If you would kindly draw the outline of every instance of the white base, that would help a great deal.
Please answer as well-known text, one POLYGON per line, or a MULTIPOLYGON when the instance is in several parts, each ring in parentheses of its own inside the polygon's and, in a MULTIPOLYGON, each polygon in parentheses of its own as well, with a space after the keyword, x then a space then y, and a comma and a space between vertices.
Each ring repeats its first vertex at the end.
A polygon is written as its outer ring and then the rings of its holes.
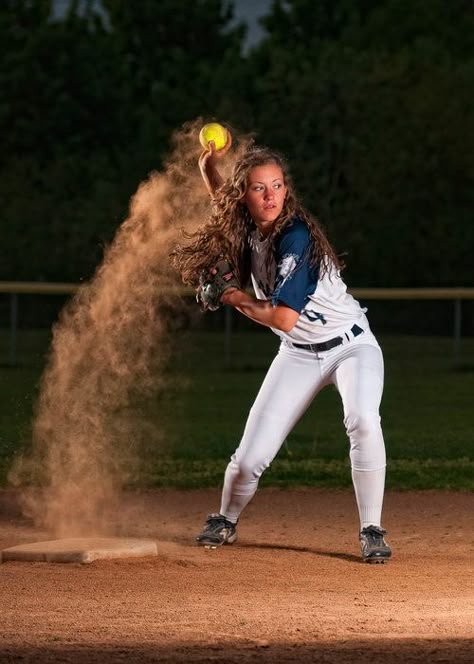
POLYGON ((0 552, 0 562, 13 561, 38 562, 70 562, 89 563, 95 560, 128 558, 150 556, 156 556, 158 552, 156 542, 150 540, 126 538, 68 538, 57 540, 47 541, 21 545, 8 548, 0 552))

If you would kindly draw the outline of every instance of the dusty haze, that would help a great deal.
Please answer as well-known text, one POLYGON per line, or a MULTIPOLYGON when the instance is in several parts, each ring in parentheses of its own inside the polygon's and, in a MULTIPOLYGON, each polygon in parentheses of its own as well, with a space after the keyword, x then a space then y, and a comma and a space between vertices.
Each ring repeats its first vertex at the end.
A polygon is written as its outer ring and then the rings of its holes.
MULTIPOLYGON (((42 377, 33 430, 32 452, 17 461, 10 475, 12 483, 25 486, 22 500, 25 513, 56 537, 110 534, 108 514, 113 507, 122 486, 133 477, 138 465, 137 450, 144 439, 159 440, 159 433, 145 420, 132 416, 130 406, 138 400, 151 397, 164 387, 163 368, 171 350, 172 321, 183 304, 178 292, 180 281, 169 265, 169 253, 181 236, 182 229, 192 230, 205 221, 209 213, 209 200, 199 173, 197 161, 201 148, 197 136, 203 123, 198 119, 175 134, 173 151, 162 173, 153 173, 140 186, 131 200, 129 216, 120 227, 92 281, 81 289, 66 306, 53 330, 53 340, 47 366, 42 377)), ((221 170, 225 174, 231 166, 232 157, 227 157, 221 170)))

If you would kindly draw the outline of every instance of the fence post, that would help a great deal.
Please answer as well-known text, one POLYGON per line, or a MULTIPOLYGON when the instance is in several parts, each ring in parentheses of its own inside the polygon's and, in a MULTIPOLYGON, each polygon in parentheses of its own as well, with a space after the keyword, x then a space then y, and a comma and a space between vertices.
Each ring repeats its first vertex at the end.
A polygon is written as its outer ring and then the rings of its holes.
POLYGON ((461 305, 462 301, 459 297, 454 300, 454 322, 453 345, 453 350, 454 360, 457 364, 460 358, 461 342, 462 320, 462 307, 461 305))
POLYGON ((15 367, 17 363, 17 338, 18 316, 18 297, 17 293, 11 293, 10 300, 10 341, 9 366, 15 367))
POLYGON ((231 351, 232 321, 233 315, 233 307, 226 305, 225 308, 225 327, 224 350, 225 364, 227 367, 230 365, 231 351))

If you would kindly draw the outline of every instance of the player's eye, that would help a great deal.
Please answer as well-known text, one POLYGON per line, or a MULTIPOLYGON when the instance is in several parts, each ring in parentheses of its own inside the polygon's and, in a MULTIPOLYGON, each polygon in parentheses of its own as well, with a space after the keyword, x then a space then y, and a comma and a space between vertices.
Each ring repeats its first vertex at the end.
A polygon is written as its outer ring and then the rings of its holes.
POLYGON ((276 183, 275 185, 274 183, 274 188, 276 189, 280 189, 282 186, 282 184, 280 183, 276 183))

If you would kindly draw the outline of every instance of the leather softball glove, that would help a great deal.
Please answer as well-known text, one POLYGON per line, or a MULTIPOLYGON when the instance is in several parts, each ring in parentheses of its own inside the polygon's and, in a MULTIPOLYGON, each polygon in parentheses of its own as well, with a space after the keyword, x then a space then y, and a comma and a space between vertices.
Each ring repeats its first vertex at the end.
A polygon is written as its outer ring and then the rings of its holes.
POLYGON ((201 273, 196 298, 203 311, 215 311, 222 305, 221 298, 224 292, 230 288, 235 288, 239 289, 240 285, 236 276, 235 276, 233 267, 227 260, 223 259, 218 261, 216 265, 209 270, 205 270, 201 273))

